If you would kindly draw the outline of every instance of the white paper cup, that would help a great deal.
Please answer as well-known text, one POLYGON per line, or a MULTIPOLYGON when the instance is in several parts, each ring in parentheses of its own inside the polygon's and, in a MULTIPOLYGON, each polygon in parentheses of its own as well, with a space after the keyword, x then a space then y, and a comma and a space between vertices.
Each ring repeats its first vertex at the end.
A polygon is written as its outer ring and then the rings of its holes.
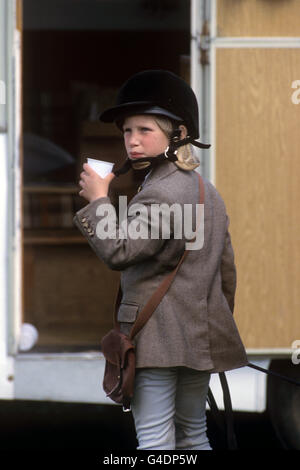
POLYGON ((87 158, 87 162, 89 166, 103 178, 109 174, 111 172, 114 165, 113 163, 108 162, 94 159, 90 158, 87 158))

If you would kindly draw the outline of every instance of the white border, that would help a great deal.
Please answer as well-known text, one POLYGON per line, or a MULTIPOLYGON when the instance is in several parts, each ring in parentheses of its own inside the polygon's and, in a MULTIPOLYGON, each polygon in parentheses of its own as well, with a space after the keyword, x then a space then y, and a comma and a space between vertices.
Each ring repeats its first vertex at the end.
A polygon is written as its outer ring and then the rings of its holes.
POLYGON ((300 37, 291 38, 283 37, 267 37, 263 38, 255 37, 257 38, 247 37, 215 37, 210 39, 217 47, 224 48, 283 48, 289 48, 300 47, 300 37))
POLYGON ((0 89, 0 133, 6 132, 7 128, 7 117, 6 104, 7 100, 6 93, 7 84, 6 63, 7 56, 6 51, 6 38, 7 34, 6 21, 6 14, 7 6, 5 0, 0 0, 0 89))
MULTIPOLYGON (((202 71, 201 67, 198 62, 199 58, 199 43, 201 31, 200 28, 202 24, 203 20, 203 5, 205 0, 191 0, 190 13, 190 31, 191 35, 190 48, 190 84, 197 98, 198 105, 199 109, 200 121, 199 125, 200 127, 200 135, 201 133, 201 117, 203 108, 202 95, 202 90, 203 86, 202 79, 202 71)), ((200 149, 194 147, 193 149, 200 161, 200 172, 203 176, 203 160, 202 153, 200 149)))
POLYGON ((21 88, 22 84, 21 77, 21 31, 17 31, 17 13, 16 0, 14 0, 8 3, 8 49, 9 53, 8 62, 8 145, 7 153, 8 171, 8 221, 7 225, 8 235, 8 313, 8 354, 14 355, 17 351, 17 344, 22 315, 22 234, 21 219, 22 215, 21 204, 21 193, 22 177, 20 157, 21 127, 22 112, 21 105, 21 88))
POLYGON ((15 285, 15 268, 20 272, 21 267, 15 255, 17 251, 14 244, 15 220, 19 213, 15 203, 15 169, 13 162, 15 155, 15 103, 16 105, 14 85, 16 77, 14 62, 15 55, 13 49, 14 42, 13 38, 15 27, 16 12, 15 7, 15 0, 10 1, 1 1, 0 7, 6 27, 5 32, 2 36, 3 45, 2 50, 6 54, 3 63, 7 84, 7 103, 4 110, 6 124, 4 133, 0 133, 0 154, 2 158, 0 193, 1 191, 0 206, 0 211, 2 224, 0 232, 0 254, 1 260, 0 277, 1 281, 0 294, 1 311, 0 316, 0 337, 1 341, 0 352, 0 397, 7 399, 14 397, 14 358, 10 356, 12 352, 11 345, 14 340, 14 330, 12 324, 15 318, 15 297, 21 302, 21 296, 15 285))

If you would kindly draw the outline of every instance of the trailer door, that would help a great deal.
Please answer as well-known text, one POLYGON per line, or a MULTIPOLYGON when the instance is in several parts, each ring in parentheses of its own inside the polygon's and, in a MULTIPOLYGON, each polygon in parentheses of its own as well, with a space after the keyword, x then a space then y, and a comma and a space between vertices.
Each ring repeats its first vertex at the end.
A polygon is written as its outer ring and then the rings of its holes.
POLYGON ((297 0, 288 2, 217 0, 211 2, 205 1, 207 23, 204 34, 199 36, 202 55, 205 48, 209 80, 209 94, 211 155, 207 164, 209 177, 223 196, 226 203, 231 223, 230 229, 235 250, 238 273, 238 284, 235 316, 243 339, 249 351, 290 351, 300 329, 300 299, 299 295, 300 273, 300 246, 299 242, 300 214, 298 207, 300 196, 299 129, 300 107, 297 98, 297 82, 300 78, 300 4, 297 0))
POLYGON ((0 398, 12 398, 14 394, 14 365, 13 356, 16 351, 16 343, 19 331, 21 306, 21 225, 20 221, 21 155, 20 147, 21 131, 21 1, 0 0, 0 153, 1 157, 0 188, 0 216, 2 222, 0 228, 0 398))

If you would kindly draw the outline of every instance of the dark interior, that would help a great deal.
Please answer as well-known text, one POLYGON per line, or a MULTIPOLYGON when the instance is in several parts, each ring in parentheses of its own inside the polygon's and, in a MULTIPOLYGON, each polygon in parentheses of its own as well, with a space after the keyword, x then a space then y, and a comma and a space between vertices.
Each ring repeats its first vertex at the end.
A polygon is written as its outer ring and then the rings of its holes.
MULTIPOLYGON (((136 8, 130 17, 109 16, 106 23, 107 1, 89 0, 83 4, 82 0, 53 1, 49 7, 48 16, 34 0, 24 0, 23 11, 23 223, 24 230, 23 299, 23 321, 31 323, 38 329, 39 338, 34 350, 72 350, 97 348, 101 337, 112 326, 112 312, 120 274, 109 270, 97 257, 72 222, 74 213, 88 202, 78 196, 78 182, 83 162, 88 156, 121 164, 125 157, 121 133, 112 125, 99 124, 98 116, 101 111, 114 103, 118 88, 129 76, 141 70, 155 68, 169 69, 189 81, 189 51, 190 45, 189 2, 149 1, 135 0, 128 8, 136 8), (95 21, 95 12, 98 12, 102 27, 88 26, 95 21), (73 11, 78 18, 74 27, 73 11), (32 10, 35 14, 34 19, 29 15, 32 10), (64 4, 64 17, 61 9, 64 4)), ((143 177, 142 172, 131 172, 113 181, 110 195, 115 205, 119 194, 127 195, 130 201, 143 177)), ((114 0, 116 13, 121 2, 114 0)))

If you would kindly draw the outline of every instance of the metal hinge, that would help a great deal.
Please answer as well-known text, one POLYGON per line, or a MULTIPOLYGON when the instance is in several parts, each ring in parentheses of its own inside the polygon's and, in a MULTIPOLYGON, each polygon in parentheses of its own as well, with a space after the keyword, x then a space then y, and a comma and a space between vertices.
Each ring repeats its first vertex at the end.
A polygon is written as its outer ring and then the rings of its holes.
POLYGON ((196 40, 198 49, 199 51, 199 63, 202 65, 210 65, 209 56, 210 40, 209 23, 206 19, 203 23, 201 33, 197 32, 196 36, 192 36, 192 39, 196 40))

